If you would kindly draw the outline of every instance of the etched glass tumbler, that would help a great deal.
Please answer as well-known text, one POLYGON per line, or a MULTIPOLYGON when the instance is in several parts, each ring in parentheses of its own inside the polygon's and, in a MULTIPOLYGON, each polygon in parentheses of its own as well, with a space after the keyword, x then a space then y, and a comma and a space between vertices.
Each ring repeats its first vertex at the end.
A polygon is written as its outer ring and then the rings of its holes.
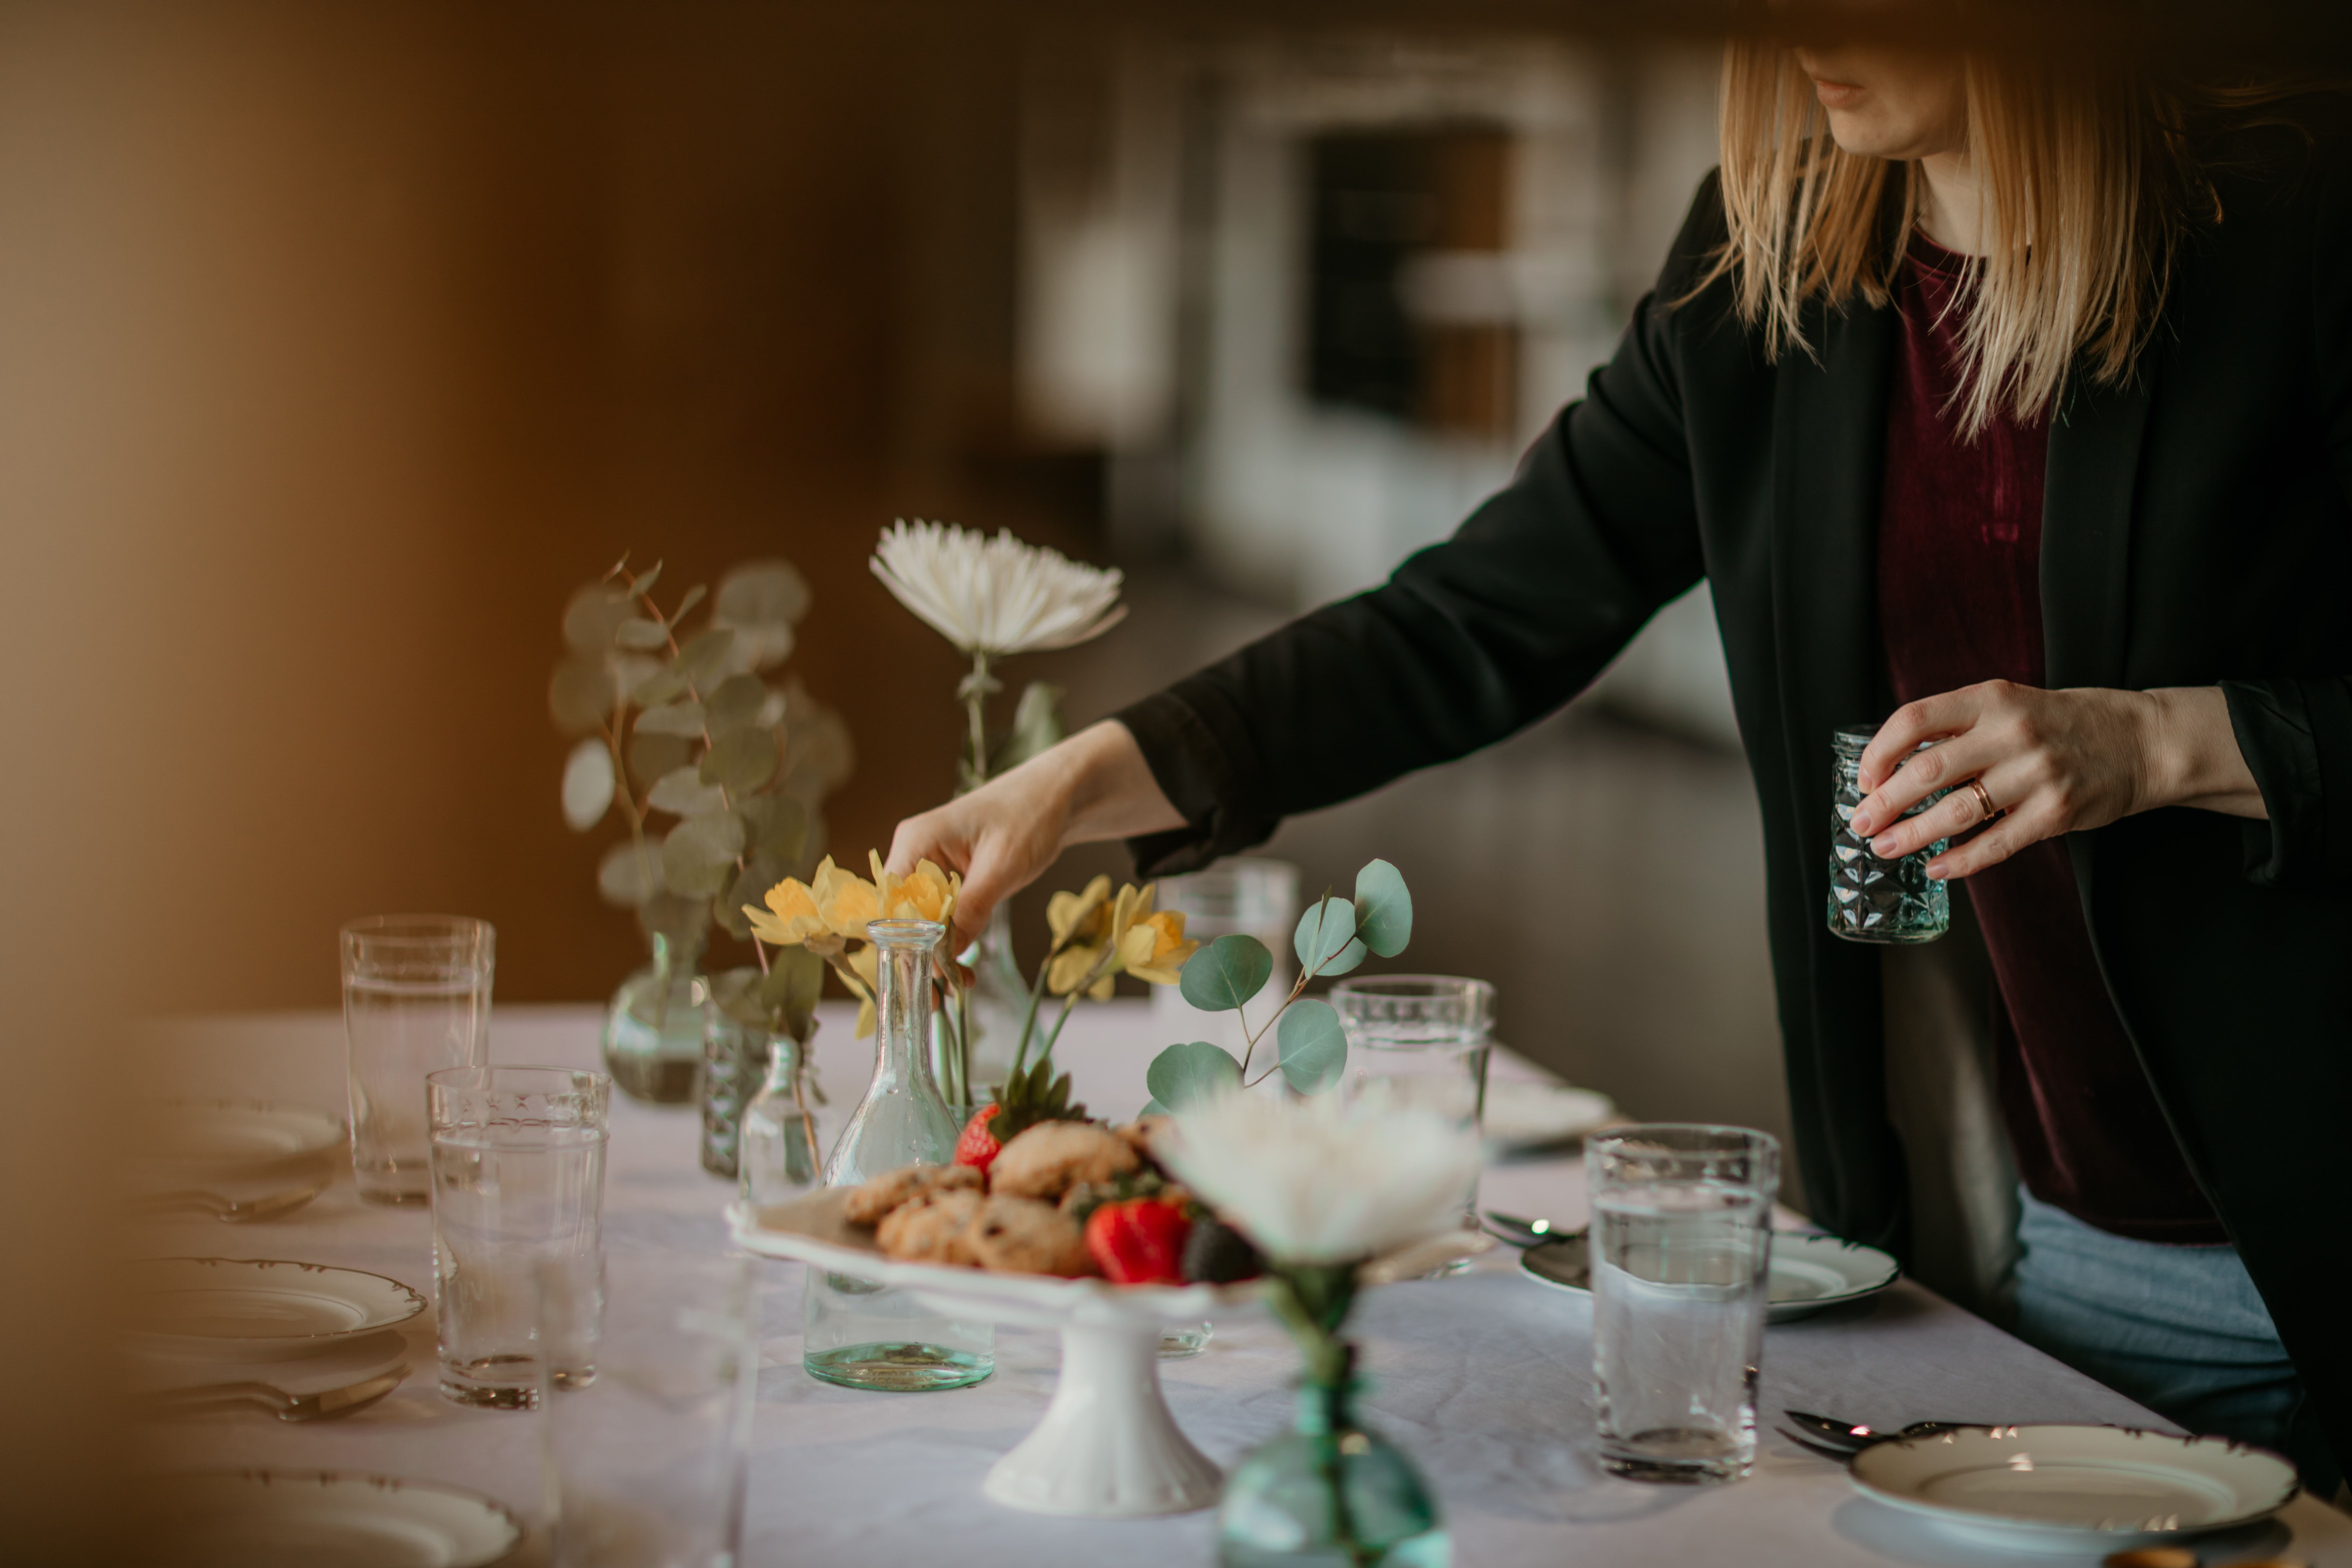
MULTIPOLYGON (((1459 976, 1405 974, 1342 980, 1332 987, 1328 1000, 1339 1016, 1349 1048, 1338 1091, 1350 1100, 1377 1082, 1393 1100, 1433 1110, 1475 1133, 1481 1127, 1489 1055, 1495 989, 1489 982, 1459 976)), ((1478 1230, 1476 1181, 1465 1194, 1465 1228, 1478 1230)), ((1465 1270, 1472 1261, 1465 1257, 1433 1271, 1440 1275, 1465 1270)))
POLYGON ((425 1079, 428 1073, 446 1068, 479 1065, 486 1061, 496 941, 489 922, 466 916, 374 916, 347 924, 341 931, 342 988, 348 1047, 348 1086, 353 1173, 359 1195, 367 1203, 422 1206, 428 1202, 428 1146, 425 1079))
MULTIPOLYGON (((1949 925, 1949 892, 1946 882, 1927 876, 1927 863, 1948 847, 1949 839, 1940 839, 1914 853, 1890 861, 1876 857, 1867 839, 1852 833, 1850 821, 1864 796, 1859 782, 1860 760, 1878 727, 1864 725, 1841 728, 1833 732, 1833 805, 1827 923, 1832 933, 1850 941, 1876 943, 1923 943, 1943 936, 1949 925)), ((1937 790, 1905 812, 1906 817, 1924 812, 1948 793, 1937 790)))
POLYGON ((1601 1464, 1613 1474, 1647 1481, 1705 1483, 1743 1479, 1753 1468, 1760 1353, 1767 1310, 1772 1208, 1778 1187, 1779 1145, 1769 1134, 1736 1127, 1654 1123, 1616 1129, 1589 1140, 1584 1159, 1592 1213, 1589 1247, 1596 1412, 1601 1464))

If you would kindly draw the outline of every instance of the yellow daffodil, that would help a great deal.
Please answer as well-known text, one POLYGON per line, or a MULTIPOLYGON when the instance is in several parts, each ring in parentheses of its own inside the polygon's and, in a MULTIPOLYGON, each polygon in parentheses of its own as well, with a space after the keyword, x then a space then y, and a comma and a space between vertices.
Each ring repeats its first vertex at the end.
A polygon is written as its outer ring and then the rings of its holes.
POLYGON ((1105 924, 1110 897, 1111 880, 1107 875, 1097 875, 1080 892, 1057 891, 1048 900, 1047 919, 1055 945, 1058 948, 1075 941, 1086 941, 1096 936, 1095 928, 1105 924))
POLYGON ((1131 926, 1119 944, 1119 966, 1127 973, 1150 983, 1165 985, 1178 983, 1184 962, 1202 945, 1197 940, 1187 940, 1184 935, 1185 915, 1181 911, 1150 913, 1131 926))
POLYGON ((876 886, 835 866, 829 856, 820 866, 811 889, 814 905, 826 928, 840 937, 865 940, 868 923, 880 916, 880 897, 876 886))
POLYGON ((961 890, 961 877, 945 871, 929 859, 922 860, 911 877, 895 878, 885 869, 878 853, 869 853, 881 919, 930 921, 943 925, 950 924, 961 890))
POLYGON ((766 910, 743 905, 743 910, 754 936, 772 946, 794 946, 828 929, 809 886, 789 878, 768 891, 764 898, 766 910))

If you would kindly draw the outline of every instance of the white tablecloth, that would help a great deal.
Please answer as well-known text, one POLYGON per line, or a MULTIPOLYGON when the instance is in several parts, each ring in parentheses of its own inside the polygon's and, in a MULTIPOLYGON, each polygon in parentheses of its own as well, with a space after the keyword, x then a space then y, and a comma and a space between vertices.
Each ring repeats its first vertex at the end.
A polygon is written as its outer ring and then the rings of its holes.
MULTIPOLYGON (((1365 1297, 1354 1323, 1374 1385, 1366 1416, 1419 1461, 1441 1497, 1459 1565, 1975 1563, 2074 1561, 1989 1552, 1858 1497, 1838 1467, 1769 1436, 1751 1479, 1716 1489, 1658 1488, 1603 1477, 1593 1458, 1588 1307, 1520 1276, 1507 1247, 1464 1277, 1390 1287, 1365 1297)), ((1213 1514, 1118 1522, 1057 1520, 1008 1510, 982 1499, 982 1477, 1042 1415, 1055 1381, 1058 1343, 1046 1332, 1000 1329, 996 1375, 974 1389, 927 1395, 873 1394, 816 1384, 799 1370, 799 1267, 766 1262, 761 1375, 751 1466, 746 1559, 754 1568, 932 1563, 965 1568, 1087 1563, 1206 1564, 1213 1560, 1213 1514)), ((1929 1418, 2165 1425, 2138 1406, 1906 1281, 1872 1303, 1769 1330, 1762 1374, 1767 1426, 1790 1405, 1888 1426, 1929 1418)), ((528 1519, 538 1518, 537 1415, 461 1409, 437 1395, 430 1315, 409 1326, 415 1373, 394 1395, 347 1419, 299 1427, 240 1414, 173 1426, 164 1443, 184 1463, 360 1470, 449 1481, 492 1493, 528 1519)), ((728 1184, 699 1169, 695 1110, 615 1103, 604 1209, 607 1236, 687 1253, 722 1248, 728 1184)), ((284 1258, 368 1268, 431 1289, 428 1215, 362 1205, 346 1179, 292 1216, 239 1226, 177 1220, 141 1236, 150 1252, 284 1258)), ((342 1107, 342 1034, 333 1014, 210 1019, 173 1026, 173 1089, 342 1107)), ((1210 1457, 1227 1465, 1290 1420, 1295 1355, 1276 1326, 1260 1320, 1221 1322, 1206 1354, 1162 1367, 1175 1417, 1210 1457)), ((1082 1008, 1056 1052, 1097 1114, 1125 1115, 1142 1101, 1142 1067, 1162 1037, 1143 1002, 1082 1008)), ((501 1063, 593 1066, 600 1014, 594 1008, 509 1006, 496 1013, 491 1056, 501 1063)), ((2207 1554, 2209 1563, 2273 1554, 2352 1568, 2352 1520, 2300 1497, 2271 1529, 2207 1554)), ((1486 1206, 1581 1225, 1585 1213, 1580 1167, 1565 1159, 1491 1170, 1483 1194, 1486 1206)), ((835 1124, 864 1088, 871 1050, 850 1038, 846 1014, 828 1008, 817 1054, 835 1124)))

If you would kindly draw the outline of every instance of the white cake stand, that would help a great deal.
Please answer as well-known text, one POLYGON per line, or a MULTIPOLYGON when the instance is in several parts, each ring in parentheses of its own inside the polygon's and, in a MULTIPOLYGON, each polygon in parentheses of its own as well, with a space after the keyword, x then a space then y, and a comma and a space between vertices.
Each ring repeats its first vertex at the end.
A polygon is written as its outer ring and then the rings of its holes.
MULTIPOLYGON (((1105 1518, 1143 1517, 1192 1510, 1216 1502, 1223 1474, 1177 1427, 1161 1391, 1158 1349, 1164 1323, 1223 1315, 1262 1300, 1263 1285, 1149 1287, 892 1261, 877 1251, 869 1230, 849 1226, 840 1215, 850 1189, 825 1189, 788 1205, 756 1210, 731 1205, 728 1214, 736 1239, 748 1250, 907 1289, 940 1310, 1006 1325, 1057 1329, 1062 1336, 1061 1373, 1048 1410, 1033 1432, 992 1468, 982 1489, 988 1497, 1008 1506, 1045 1514, 1105 1518)), ((1488 1249, 1492 1239, 1465 1231, 1445 1233, 1366 1266, 1366 1284, 1412 1278, 1452 1258, 1488 1249)))

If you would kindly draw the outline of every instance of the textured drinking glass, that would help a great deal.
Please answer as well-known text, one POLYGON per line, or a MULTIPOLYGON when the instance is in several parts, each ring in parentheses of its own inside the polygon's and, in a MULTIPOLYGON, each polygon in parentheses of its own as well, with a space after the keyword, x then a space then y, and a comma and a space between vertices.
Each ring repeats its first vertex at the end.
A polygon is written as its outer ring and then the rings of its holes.
POLYGON ((1601 1462, 1613 1474, 1651 1481, 1702 1483, 1738 1479, 1750 1473, 1756 1447, 1756 1405, 1779 1160, 1778 1142, 1764 1132, 1729 1127, 1657 1123, 1617 1129, 1588 1140, 1585 1159, 1592 1214, 1590 1247, 1596 1405, 1601 1462))
MULTIPOLYGON (((1833 732, 1833 813, 1827 923, 1832 933, 1851 941, 1886 943, 1921 943, 1940 938, 1949 927, 1948 885, 1927 875, 1927 862, 1948 847, 1948 838, 1893 861, 1878 858, 1866 839, 1853 834, 1849 822, 1864 796, 1858 781, 1861 755, 1877 731, 1875 726, 1843 727, 1833 732)), ((1926 810, 1948 792, 1936 791, 1904 813, 1906 817, 1926 810)))
MULTIPOLYGON (((1328 1000, 1339 1014, 1349 1048, 1339 1091, 1351 1099, 1377 1080, 1393 1099, 1436 1110, 1475 1133, 1481 1125, 1490 1042, 1495 987, 1483 980, 1443 975, 1389 975, 1341 981, 1333 986, 1328 1000)), ((1465 1227, 1478 1229, 1475 1180, 1465 1196, 1465 1227)), ((1471 1260, 1463 1258, 1438 1269, 1439 1275, 1467 1269, 1471 1260)))
POLYGON ((542 1384, 583 1385, 595 1376, 595 1303, 600 1255, 600 1214, 612 1080, 602 1073, 551 1068, 496 1066, 446 1068, 427 1076, 441 1393, 457 1403, 519 1409, 534 1405, 542 1384), (542 1313, 541 1300, 550 1270, 570 1279, 562 1297, 580 1310, 561 1321, 542 1313))
POLYGON ((362 1199, 385 1205, 423 1205, 429 1200, 425 1077, 436 1069, 486 1061, 494 963, 494 931, 487 921, 460 916, 373 916, 349 923, 341 931, 341 970, 348 1047, 348 1087, 354 1180, 362 1199))
POLYGON ((602 1317, 596 1342, 597 1376, 587 1385, 545 1390, 544 1455, 556 1568, 733 1568, 739 1559, 749 1429, 756 1376, 754 1273, 746 1258, 704 1258, 616 1249, 606 1254, 595 1300, 580 1300, 581 1275, 559 1266, 541 1265, 541 1314, 557 1327, 602 1317))
POLYGON ((1156 907, 1186 915, 1186 936, 1206 943, 1224 935, 1247 935, 1261 941, 1274 957, 1275 968, 1264 989, 1237 1016, 1232 1011, 1207 1012, 1192 1006, 1174 985, 1150 987, 1155 1029, 1171 1039, 1202 1039, 1228 1047, 1238 1058, 1246 1045, 1243 1029, 1261 1030, 1288 994, 1294 974, 1292 936, 1298 915, 1298 868, 1286 861, 1235 857, 1201 872, 1158 879, 1156 907))
MULTIPOLYGON (((946 930, 938 922, 876 920, 866 927, 878 956, 877 1059, 873 1080, 825 1162, 824 1185, 848 1187, 909 1164, 943 1165, 951 1163, 960 1131, 931 1077, 929 1050, 932 1009, 929 969, 946 930)), ((923 1392, 965 1386, 986 1379, 995 1368, 993 1324, 950 1317, 902 1290, 812 1267, 806 1272, 803 1365, 813 1377, 847 1386, 898 1392, 923 1392)))

